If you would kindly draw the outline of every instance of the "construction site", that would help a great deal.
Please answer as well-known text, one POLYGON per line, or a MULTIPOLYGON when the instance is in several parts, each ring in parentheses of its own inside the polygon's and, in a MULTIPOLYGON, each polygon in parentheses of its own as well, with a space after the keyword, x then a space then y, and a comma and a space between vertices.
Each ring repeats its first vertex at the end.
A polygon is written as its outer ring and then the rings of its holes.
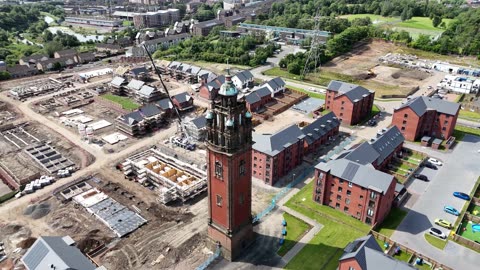
POLYGON ((13 98, 19 100, 25 100, 32 97, 36 96, 40 96, 60 91, 70 87, 73 87, 73 83, 71 81, 64 78, 55 79, 51 78, 41 79, 32 81, 28 81, 9 90, 9 95, 13 98))
POLYGON ((56 175, 60 170, 64 170, 68 168, 72 171, 88 166, 95 158, 84 151, 79 149, 58 134, 35 122, 18 122, 14 125, 3 125, 0 134, 0 168, 2 175, 2 179, 7 182, 12 189, 16 189, 38 178, 42 175, 56 175))
POLYGON ((441 76, 424 69, 414 70, 398 65, 392 65, 385 61, 379 59, 390 53, 394 53, 402 48, 390 42, 375 40, 371 42, 359 45, 352 51, 336 58, 321 67, 323 71, 336 73, 350 77, 353 82, 376 92, 375 96, 379 98, 406 97, 421 88, 425 88, 431 85, 435 85, 441 80, 441 76))

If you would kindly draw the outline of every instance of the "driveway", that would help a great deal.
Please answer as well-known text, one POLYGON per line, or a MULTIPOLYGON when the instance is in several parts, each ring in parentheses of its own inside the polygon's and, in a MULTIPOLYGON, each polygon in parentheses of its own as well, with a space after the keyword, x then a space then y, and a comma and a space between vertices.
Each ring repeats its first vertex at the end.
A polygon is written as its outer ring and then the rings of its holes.
POLYGON ((422 172, 430 178, 430 182, 426 183, 421 183, 416 179, 409 187, 412 191, 418 193, 417 201, 411 206, 408 214, 392 236, 393 240, 413 249, 422 254, 435 259, 439 262, 455 269, 477 269, 480 256, 479 254, 450 240, 443 251, 439 250, 427 243, 424 238, 424 234, 430 227, 434 226, 441 229, 445 233, 449 235, 450 231, 435 225, 433 223, 436 218, 441 218, 455 223, 456 217, 446 213, 442 210, 444 205, 451 205, 460 211, 466 202, 452 196, 453 191, 462 191, 469 194, 480 174, 480 166, 477 165, 480 158, 480 154, 476 152, 480 147, 480 137, 467 135, 455 148, 452 153, 448 154, 425 149, 417 149, 426 152, 431 156, 438 158, 444 162, 443 166, 439 167, 438 171, 434 171, 426 169, 422 172), (421 194, 423 188, 425 193, 421 194))

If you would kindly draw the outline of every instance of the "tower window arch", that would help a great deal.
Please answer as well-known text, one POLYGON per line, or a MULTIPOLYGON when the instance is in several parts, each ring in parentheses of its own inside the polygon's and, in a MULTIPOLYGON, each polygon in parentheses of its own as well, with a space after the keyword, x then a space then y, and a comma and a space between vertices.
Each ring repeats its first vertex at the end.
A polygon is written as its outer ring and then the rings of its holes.
POLYGON ((239 169, 239 174, 240 176, 244 176, 246 173, 246 164, 245 160, 241 160, 240 162, 239 169))
POLYGON ((215 161, 215 175, 218 179, 222 179, 223 177, 223 169, 222 165, 219 161, 215 161))

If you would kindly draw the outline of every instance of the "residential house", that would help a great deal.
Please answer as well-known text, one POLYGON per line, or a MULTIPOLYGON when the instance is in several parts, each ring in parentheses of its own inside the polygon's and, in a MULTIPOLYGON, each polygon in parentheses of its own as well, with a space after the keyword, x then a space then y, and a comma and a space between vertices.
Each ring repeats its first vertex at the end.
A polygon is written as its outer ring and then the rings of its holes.
POLYGON ((174 106, 180 111, 185 111, 189 110, 193 108, 193 97, 189 94, 187 92, 183 92, 176 95, 172 96, 172 101, 174 106))
POLYGON ((339 132, 340 123, 338 119, 334 113, 330 112, 318 118, 311 123, 301 129, 305 136, 304 145, 304 155, 310 154, 319 149, 324 145, 329 144, 329 141, 333 140, 337 136, 339 132))
POLYGON ((40 62, 37 63, 37 69, 43 71, 48 71, 53 70, 58 68, 59 69, 67 67, 72 67, 76 65, 73 54, 72 56, 68 56, 57 58, 49 58, 48 60, 40 62))
POLYGON ((207 131, 206 128, 206 119, 205 115, 202 115, 198 117, 193 119, 189 119, 185 121, 185 129, 189 136, 195 140, 200 142, 205 140, 207 131))
POLYGON ((386 254, 375 239, 373 235, 367 235, 351 242, 345 247, 343 255, 340 257, 339 261, 338 270, 382 270, 386 269, 397 270, 414 270, 416 268, 403 261, 398 260, 386 254))
POLYGON ((366 165, 343 158, 322 162, 315 166, 315 171, 313 200, 319 204, 326 205, 343 212, 369 225, 373 226, 382 222, 389 213, 395 198, 395 193, 396 181, 394 176, 377 170, 372 165, 366 165))
POLYGON ((272 96, 274 96, 280 93, 281 93, 285 92, 285 88, 286 84, 284 80, 279 77, 275 77, 277 78, 272 79, 266 83, 265 82, 265 86, 270 90, 272 96))
POLYGON ((6 70, 9 73, 11 78, 20 78, 32 76, 38 74, 38 70, 35 68, 31 67, 27 65, 17 65, 9 67, 7 65, 6 70))
POLYGON ((127 83, 126 79, 122 77, 118 77, 118 76, 114 78, 113 78, 111 82, 109 84, 110 90, 114 93, 118 95, 124 95, 124 89, 127 83))
POLYGON ((329 113, 316 120, 302 129, 294 124, 274 134, 261 134, 253 133, 253 139, 254 143, 252 147, 252 172, 254 177, 263 181, 267 184, 274 185, 282 177, 283 177, 296 167, 302 163, 304 156, 316 150, 324 144, 338 135, 340 123, 333 113, 329 113))
POLYGON ((419 140, 423 137, 430 137, 444 139, 450 138, 453 134, 460 108, 458 103, 422 96, 413 98, 404 103, 398 108, 394 109, 392 120, 392 124, 398 127, 406 140, 413 141, 419 140))
POLYGON ((20 59, 19 62, 20 65, 31 65, 31 64, 35 66, 37 62, 48 60, 50 58, 46 55, 29 55, 31 56, 27 56, 20 59))
POLYGON ((133 95, 139 91, 145 84, 145 82, 139 80, 133 79, 132 79, 128 84, 126 88, 129 90, 131 96, 132 95, 133 95))
POLYGON ((165 115, 167 118, 171 116, 173 112, 174 107, 172 103, 171 103, 169 98, 165 98, 160 100, 155 103, 159 109, 160 108, 164 113, 165 111, 165 115))
POLYGON ((197 23, 199 24, 194 24, 192 28, 192 34, 196 36, 207 36, 214 27, 224 26, 224 22, 216 19, 212 19, 214 20, 210 20, 197 23))
POLYGON ((372 111, 375 92, 360 86, 339 81, 331 81, 327 87, 325 102, 325 109, 328 110, 333 111, 342 122, 347 125, 355 125, 366 119, 372 111))
POLYGON ((375 138, 370 139, 368 142, 364 142, 354 148, 344 152, 342 155, 346 159, 365 165, 372 165, 375 169, 387 172, 390 164, 395 157, 400 157, 402 153, 403 145, 405 138, 396 126, 393 126, 387 129, 384 129, 378 132, 375 138))
POLYGON ((115 122, 118 130, 123 132, 129 135, 134 137, 141 136, 156 130, 162 127, 166 124, 167 112, 158 106, 158 102, 148 104, 141 107, 137 110, 118 117, 115 122))
POLYGON ((198 75, 198 80, 199 82, 203 82, 208 83, 214 80, 217 76, 216 74, 210 71, 203 69, 202 69, 198 72, 197 77, 198 75))
POLYGON ((140 90, 135 93, 134 94, 136 101, 142 104, 150 103, 158 100, 162 98, 163 97, 162 92, 159 91, 156 87, 152 87, 147 85, 143 85, 140 90))
POLYGON ((242 89, 249 88, 253 87, 254 78, 252 73, 248 70, 244 70, 236 74, 236 75, 232 77, 232 80, 237 89, 241 90, 242 89))
POLYGON ((202 81, 202 84, 199 89, 199 95, 200 97, 208 100, 212 100, 216 98, 219 90, 221 86, 225 81, 225 77, 226 76, 222 75, 217 77, 211 81, 207 83, 204 82, 206 81, 202 81))
POLYGON ((258 112, 265 108, 264 106, 268 103, 274 101, 274 99, 270 91, 267 87, 262 87, 253 91, 245 96, 246 105, 247 109, 251 112, 258 112))
POLYGON ((77 55, 77 51, 74 49, 65 49, 67 50, 58 51, 54 53, 54 58, 60 58, 67 57, 73 59, 75 58, 73 57, 77 55))
POLYGON ((91 62, 95 61, 95 57, 94 53, 90 52, 87 52, 83 53, 79 53, 79 54, 74 56, 74 60, 78 63, 82 64, 91 62))
POLYGON ((63 269, 72 269, 91 270, 100 269, 90 260, 76 247, 74 246, 75 242, 70 236, 61 237, 57 236, 40 236, 24 255, 21 259, 27 270, 63 269))
POLYGON ((145 66, 139 66, 141 67, 137 67, 130 69, 130 70, 127 74, 128 77, 138 80, 144 80, 148 78, 149 76, 149 72, 145 66))

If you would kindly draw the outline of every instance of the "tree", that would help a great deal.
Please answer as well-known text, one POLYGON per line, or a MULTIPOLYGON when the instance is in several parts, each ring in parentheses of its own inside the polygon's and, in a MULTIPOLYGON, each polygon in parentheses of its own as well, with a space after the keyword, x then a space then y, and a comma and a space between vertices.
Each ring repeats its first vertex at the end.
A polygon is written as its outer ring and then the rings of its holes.
POLYGON ((11 76, 9 72, 5 71, 0 71, 0 81, 5 80, 7 80, 11 78, 11 76))
POLYGON ((407 9, 404 9, 401 14, 401 21, 405 21, 408 20, 407 13, 407 9))
POLYGON ((302 68, 302 67, 299 62, 300 61, 296 61, 289 64, 288 65, 287 69, 289 73, 293 74, 300 75, 302 68))
POLYGON ((49 55, 49 57, 53 57, 54 53, 63 49, 63 45, 60 43, 56 41, 53 41, 46 43, 44 47, 45 53, 49 55))
POLYGON ((434 16, 432 21, 432 25, 435 27, 438 27, 442 22, 442 18, 441 18, 438 16, 434 16))

